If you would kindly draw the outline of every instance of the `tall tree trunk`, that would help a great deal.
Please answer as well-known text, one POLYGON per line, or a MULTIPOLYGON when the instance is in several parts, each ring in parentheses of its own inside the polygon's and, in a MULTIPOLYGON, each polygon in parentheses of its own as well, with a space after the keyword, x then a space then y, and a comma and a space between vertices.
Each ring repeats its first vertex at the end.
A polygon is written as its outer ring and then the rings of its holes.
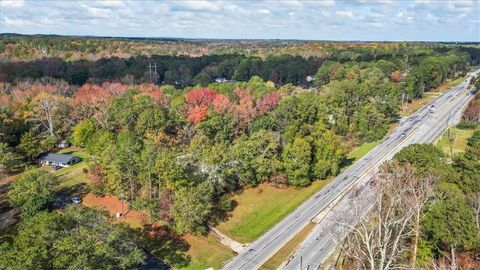
POLYGON ((455 254, 455 248, 453 247, 451 247, 451 270, 456 270, 457 268, 457 266, 455 254))
POLYGON ((47 112, 48 126, 49 131, 52 136, 54 136, 53 120, 51 114, 48 112, 47 112))
POLYGON ((413 245, 413 249, 411 257, 411 268, 415 270, 417 252, 418 246, 419 237, 420 225, 420 209, 417 209, 416 215, 415 218, 414 238, 413 245))

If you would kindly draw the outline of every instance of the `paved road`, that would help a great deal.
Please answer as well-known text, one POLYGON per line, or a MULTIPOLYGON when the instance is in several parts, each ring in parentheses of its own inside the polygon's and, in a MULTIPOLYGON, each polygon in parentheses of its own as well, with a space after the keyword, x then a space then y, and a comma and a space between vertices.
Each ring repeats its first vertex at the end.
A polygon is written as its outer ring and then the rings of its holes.
POLYGON ((353 190, 334 206, 328 212, 299 247, 283 268, 297 270, 302 264, 302 269, 318 269, 321 265, 334 251, 338 243, 342 241, 346 235, 346 228, 338 224, 354 225, 362 215, 366 213, 371 207, 373 202, 369 199, 375 189, 368 184, 381 163, 392 158, 396 153, 406 146, 415 143, 426 143, 433 142, 446 128, 459 122, 464 108, 473 97, 467 89, 469 78, 453 88, 413 115, 402 122, 386 140, 366 156, 367 160, 359 160, 359 166, 364 165, 360 175, 352 171, 351 176, 355 175, 359 178, 353 190), (429 113, 428 108, 431 104, 435 104, 436 113, 429 113), (405 137, 400 136, 402 132, 406 133, 405 137))
MULTIPOLYGON (((302 204, 294 211, 253 243, 237 256, 225 264, 224 270, 250 270, 257 269, 322 211, 330 212, 332 206, 337 204, 336 200, 346 195, 354 186, 368 178, 376 167, 384 161, 390 158, 403 147, 412 143, 429 141, 439 134, 446 126, 448 121, 453 121, 453 115, 445 115, 444 111, 460 111, 459 104, 463 107, 471 97, 465 89, 469 82, 463 82, 462 84, 451 89, 434 101, 436 112, 432 114, 428 112, 428 105, 403 121, 399 125, 384 141, 329 184, 302 204), (406 136, 401 136, 404 131, 406 136)), ((329 255, 335 246, 334 242, 321 237, 314 236, 321 233, 323 220, 306 239, 299 251, 286 267, 298 269, 300 264, 299 260, 301 256, 305 269, 310 264, 309 269, 316 269, 321 261, 329 255)))

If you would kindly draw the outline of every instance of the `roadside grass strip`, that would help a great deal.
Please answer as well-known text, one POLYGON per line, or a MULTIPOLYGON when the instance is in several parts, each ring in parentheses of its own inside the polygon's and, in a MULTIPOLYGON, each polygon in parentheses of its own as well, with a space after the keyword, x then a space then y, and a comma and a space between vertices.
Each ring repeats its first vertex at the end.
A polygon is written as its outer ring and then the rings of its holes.
POLYGON ((291 255, 294 251, 304 240, 309 234, 312 230, 317 224, 311 222, 306 226, 296 235, 281 248, 261 266, 260 270, 274 270, 280 267, 291 255))
POLYGON ((448 129, 442 134, 440 138, 436 143, 437 146, 442 149, 447 156, 451 158, 457 153, 464 152, 467 147, 468 140, 473 134, 475 130, 473 129, 459 129, 455 127, 451 127, 453 128, 448 129))

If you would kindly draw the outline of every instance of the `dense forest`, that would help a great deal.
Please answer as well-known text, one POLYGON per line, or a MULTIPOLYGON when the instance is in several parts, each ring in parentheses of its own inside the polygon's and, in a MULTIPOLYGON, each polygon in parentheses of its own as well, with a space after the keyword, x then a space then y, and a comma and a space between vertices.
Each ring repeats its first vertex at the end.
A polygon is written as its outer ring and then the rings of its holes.
MULTIPOLYGON (((421 43, 387 43, 383 44, 371 43, 341 43, 294 41, 273 42, 269 41, 232 42, 210 41, 187 42, 175 41, 139 41, 107 39, 81 39, 58 37, 13 36, 0 40, 0 54, 2 58, 0 65, 0 80, 11 83, 27 78, 36 79, 44 77, 50 77, 64 80, 70 84, 81 85, 87 82, 100 83, 107 81, 114 81, 126 83, 150 83, 174 85, 178 88, 200 84, 204 86, 218 78, 237 81, 247 81, 253 76, 258 76, 267 81, 272 81, 278 86, 289 83, 305 86, 313 86, 314 75, 325 60, 341 63, 350 63, 351 66, 383 60, 389 63, 383 63, 383 72, 400 71, 410 71, 411 67, 419 66, 417 72, 410 76, 409 84, 419 84, 418 88, 425 87, 429 89, 430 85, 423 86, 421 81, 434 84, 444 79, 439 76, 433 78, 425 77, 433 67, 443 69, 466 62, 465 57, 473 65, 480 62, 480 50, 475 47, 444 45, 421 43), (160 51, 139 50, 143 53, 131 54, 135 45, 156 48, 160 51), (208 53, 198 55, 186 53, 192 48, 207 48, 208 53), (436 59, 436 55, 452 54, 463 59, 436 59), (80 54, 91 51, 97 57, 93 58, 80 54), (115 54, 118 50, 130 52, 130 54, 120 53, 115 54), (46 51, 57 51, 63 54, 53 54, 46 51), (33 56, 39 52, 46 52, 37 57, 33 56), (64 55, 65 51, 78 56, 64 55), (257 52, 254 48, 262 48, 263 52, 257 52), (215 50, 219 47, 230 50, 215 50), (156 68, 149 68, 149 65, 156 65, 156 68), (171 53, 162 53, 165 49, 171 53)), ((346 76, 344 68, 336 76, 338 80, 346 76)), ((320 83, 324 83, 326 78, 320 78, 320 83)), ((320 75, 326 76, 324 69, 320 75)), ((336 74, 335 65, 331 65, 336 74)), ((453 67, 454 72, 460 67, 453 67)))
MULTIPOLYGON (((219 223, 232 208, 231 194, 261 183, 270 183, 276 186, 305 187, 315 180, 337 175, 342 167, 348 165, 347 152, 357 145, 382 139, 391 125, 397 121, 401 103, 411 101, 434 89, 447 80, 465 75, 478 58, 478 51, 440 45, 417 45, 391 48, 387 45, 376 49, 332 49, 327 58, 275 55, 263 58, 238 54, 208 55, 199 57, 181 56, 137 56, 129 58, 112 57, 93 61, 44 58, 31 61, 7 61, 0 63, 0 164, 5 170, 22 171, 39 154, 54 148, 58 140, 66 139, 88 152, 88 176, 92 180, 91 191, 99 195, 114 195, 124 199, 132 208, 146 212, 155 220, 160 220, 179 233, 203 234, 208 231, 208 225, 219 223), (158 70, 153 76, 146 67, 155 62, 158 70), (233 81, 215 83, 217 76, 233 81)), ((37 217, 37 213, 46 209, 52 179, 37 174, 37 178, 46 178, 38 189, 46 192, 29 193, 30 199, 25 201, 20 193, 16 203, 26 215, 41 219, 48 226, 52 219, 65 219, 65 230, 71 230, 76 222, 75 210, 70 210, 64 218, 54 214, 37 217)), ((134 248, 127 266, 138 264, 141 256, 134 248)), ((465 116, 471 124, 478 125, 478 118, 465 116)), ((440 240, 433 235, 424 245, 440 240)), ((101 219, 101 213, 90 213, 92 218, 101 219)), ((20 230, 20 237, 32 232, 20 230)), ((15 243, 9 258, 15 257, 15 243)), ((117 228, 119 234, 128 234, 121 228, 117 228)), ((441 252, 431 247, 428 252, 441 252)), ((448 170, 461 170, 457 167, 448 170)))

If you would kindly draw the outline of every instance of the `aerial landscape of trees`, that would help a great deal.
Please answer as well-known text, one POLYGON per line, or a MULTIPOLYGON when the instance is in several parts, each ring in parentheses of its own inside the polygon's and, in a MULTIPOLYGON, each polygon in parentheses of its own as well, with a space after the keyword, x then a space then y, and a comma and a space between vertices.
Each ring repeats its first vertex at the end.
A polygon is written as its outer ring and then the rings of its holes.
MULTIPOLYGON (((315 181, 335 176, 351 162, 346 155, 356 146, 381 140, 398 120, 401 106, 415 100, 449 80, 465 75, 478 56, 478 52, 447 45, 413 43, 395 46, 390 44, 349 48, 325 46, 321 54, 308 56, 277 54, 263 57, 232 52, 199 56, 173 55, 140 55, 94 59, 45 57, 27 61, 21 60, 1 61, 0 68, 0 167, 13 172, 25 171, 8 191, 12 203, 21 209, 23 219, 13 242, 3 250, 0 266, 7 265, 9 269, 28 268, 33 259, 46 269, 96 268, 103 262, 129 269, 143 263, 144 255, 136 245, 125 245, 136 238, 122 225, 111 225, 106 214, 93 210, 68 208, 64 215, 48 209, 56 179, 49 171, 28 168, 37 155, 54 148, 58 140, 66 140, 86 151, 91 193, 101 196, 111 195, 123 199, 133 209, 142 211, 156 221, 160 221, 178 234, 205 234, 211 225, 222 221, 233 208, 232 194, 266 183, 279 187, 305 188, 315 181), (43 250, 28 250, 28 244, 37 247, 44 244, 53 251, 39 257, 43 250), (78 249, 70 249, 70 244, 80 238, 86 239, 78 249), (80 249, 90 249, 91 259, 81 258, 80 249), (153 75, 147 67, 151 63, 158 65, 153 75), (128 254, 120 262, 116 254, 128 254), (91 218, 98 227, 88 227, 91 218), (227 81, 214 82, 217 77, 227 81)), ((422 207, 421 230, 416 258, 425 266, 433 258, 445 258, 454 251, 460 255, 479 250, 478 227, 478 175, 479 142, 473 138, 468 150, 449 165, 436 149, 408 148, 396 156, 399 165, 410 164, 405 174, 411 173, 413 182, 434 176, 434 192, 422 207), (451 213, 452 208, 462 212, 451 213)), ((478 96, 467 109, 463 120, 478 123, 478 96)), ((1 44, 2 54, 12 53, 17 43, 1 44)), ((32 39, 32 46, 51 46, 52 41, 32 39)), ((87 39, 82 43, 87 51, 101 50, 87 39)))

